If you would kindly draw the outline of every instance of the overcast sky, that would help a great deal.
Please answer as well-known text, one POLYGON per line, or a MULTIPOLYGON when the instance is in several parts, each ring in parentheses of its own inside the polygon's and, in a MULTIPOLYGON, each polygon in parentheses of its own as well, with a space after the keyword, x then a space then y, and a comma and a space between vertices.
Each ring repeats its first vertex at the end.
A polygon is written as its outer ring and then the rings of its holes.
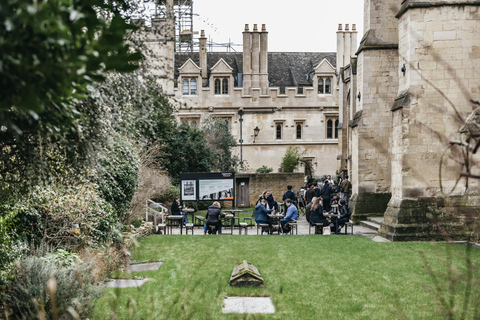
POLYGON ((302 0, 290 1, 268 0, 243 0, 239 1, 223 0, 193 0, 193 10, 196 15, 194 19, 194 31, 205 29, 206 37, 217 43, 226 43, 230 40, 236 44, 243 44, 242 34, 245 24, 249 23, 251 31, 255 22, 261 29, 261 24, 265 24, 269 35, 269 52, 336 52, 336 32, 339 24, 356 24, 358 33, 357 37, 359 42, 363 35, 363 0, 302 0))

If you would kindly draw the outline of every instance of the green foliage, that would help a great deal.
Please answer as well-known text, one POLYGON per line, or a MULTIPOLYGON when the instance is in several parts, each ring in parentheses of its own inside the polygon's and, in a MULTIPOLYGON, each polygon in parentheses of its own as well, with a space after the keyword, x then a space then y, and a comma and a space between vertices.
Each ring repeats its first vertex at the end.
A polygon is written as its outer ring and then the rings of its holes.
POLYGON ((174 184, 178 183, 179 179, 179 174, 182 172, 209 172, 213 169, 212 152, 207 146, 206 140, 204 136, 204 132, 194 127, 190 127, 185 124, 181 124, 177 129, 176 134, 172 136, 165 149, 166 154, 161 160, 162 165, 166 168, 171 175, 174 184))
POLYGON ((6 282, 11 274, 16 260, 22 257, 27 252, 27 246, 17 238, 15 226, 16 218, 16 214, 11 206, 5 204, 0 206, 0 284, 6 282))
POLYGON ((101 287, 95 286, 91 283, 90 271, 91 267, 82 263, 78 263, 68 268, 63 267, 55 261, 35 256, 31 256, 21 261, 14 273, 14 280, 7 287, 6 295, 3 298, 7 306, 13 310, 13 314, 19 319, 71 319, 72 315, 68 309, 72 309, 83 319, 87 317, 92 311, 97 299, 101 293, 101 287))
POLYGON ((211 151, 212 171, 220 171, 224 172, 235 171, 239 162, 238 157, 234 156, 231 149, 236 146, 236 140, 230 132, 228 122, 220 118, 214 117, 208 117, 203 125, 202 130, 205 134, 205 138, 207 142, 207 146, 211 151))
POLYGON ((134 29, 133 25, 128 24, 122 14, 130 7, 125 0, 114 0, 110 1, 96 0, 57 1, 5 0, 0 3, 0 50, 2 54, 0 58, 0 88, 9 94, 0 95, 0 117, 8 132, 13 131, 20 136, 34 122, 40 121, 52 130, 71 128, 78 114, 73 102, 86 92, 86 86, 94 81, 102 79, 101 72, 110 70, 129 71, 136 69, 141 55, 137 52, 130 50, 124 39, 128 30, 134 29), (108 14, 108 19, 99 12, 108 14))
POLYGON ((295 171, 300 161, 300 158, 306 153, 304 152, 300 152, 298 147, 295 147, 289 146, 286 151, 281 163, 281 172, 290 173, 295 171))
POLYGON ((263 165, 263 166, 257 169, 256 172, 257 173, 269 173, 273 172, 273 168, 268 167, 265 165, 263 165))
POLYGON ((47 261, 47 262, 51 262, 57 265, 66 268, 70 268, 76 266, 74 265, 81 262, 81 261, 79 257, 75 254, 62 249, 58 249, 56 252, 52 253, 47 253, 44 257, 40 258, 43 259, 47 261))
POLYGON ((120 135, 116 134, 111 139, 111 145, 107 151, 100 157, 99 162, 100 167, 97 176, 97 183, 103 197, 113 206, 118 217, 125 217, 130 207, 130 204, 138 186, 139 172, 139 161, 138 156, 131 145, 124 139, 120 135))
POLYGON ((18 215, 17 228, 19 235, 36 244, 44 243, 54 248, 62 248, 70 250, 91 246, 95 247, 100 243, 115 238, 117 233, 117 216, 112 206, 100 197, 97 187, 91 183, 84 183, 76 186, 66 187, 51 186, 47 188, 37 187, 28 199, 17 203, 13 209, 18 215))

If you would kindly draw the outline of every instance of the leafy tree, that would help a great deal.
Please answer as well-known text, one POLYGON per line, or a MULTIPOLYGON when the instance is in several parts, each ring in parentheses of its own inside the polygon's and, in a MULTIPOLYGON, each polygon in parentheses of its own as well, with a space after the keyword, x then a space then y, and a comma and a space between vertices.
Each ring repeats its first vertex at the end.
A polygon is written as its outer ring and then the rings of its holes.
POLYGON ((219 171, 235 171, 240 160, 232 153, 232 148, 236 146, 236 140, 230 132, 228 123, 222 119, 214 117, 208 117, 205 122, 202 129, 204 132, 208 147, 212 153, 212 170, 219 171))
POLYGON ((300 152, 298 147, 293 147, 290 145, 287 149, 281 163, 281 172, 294 172, 296 169, 300 161, 300 159, 304 154, 306 152, 300 152))

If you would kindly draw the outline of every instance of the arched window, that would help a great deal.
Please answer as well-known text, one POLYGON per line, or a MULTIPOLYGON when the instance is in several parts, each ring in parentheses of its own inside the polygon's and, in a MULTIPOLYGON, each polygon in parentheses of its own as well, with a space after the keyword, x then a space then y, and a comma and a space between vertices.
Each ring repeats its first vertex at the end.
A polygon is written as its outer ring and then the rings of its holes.
POLYGON ((222 94, 227 95, 228 95, 228 79, 223 79, 222 84, 222 94))
POLYGON ((191 79, 190 82, 190 94, 192 95, 196 95, 197 93, 197 86, 196 79, 191 79))
POLYGON ((276 127, 276 139, 280 140, 281 138, 282 140, 282 126, 281 124, 277 124, 276 127))
POLYGON ((339 120, 337 120, 339 119, 335 120, 335 139, 338 139, 338 134, 339 120))
POLYGON ((183 95, 188 95, 189 93, 189 79, 183 79, 183 95))
POLYGON ((324 94, 324 79, 322 78, 318 78, 318 94, 324 94))
POLYGON ((331 78, 327 78, 325 82, 325 94, 331 94, 331 78))
POLYGON ((327 122, 327 139, 331 139, 334 137, 332 136, 333 130, 333 122, 330 118, 327 122))
POLYGON ((221 80, 217 78, 216 80, 215 78, 214 87, 215 93, 216 95, 220 95, 221 93, 221 80))
POLYGON ((297 124, 296 127, 296 139, 302 139, 302 126, 301 124, 297 124))

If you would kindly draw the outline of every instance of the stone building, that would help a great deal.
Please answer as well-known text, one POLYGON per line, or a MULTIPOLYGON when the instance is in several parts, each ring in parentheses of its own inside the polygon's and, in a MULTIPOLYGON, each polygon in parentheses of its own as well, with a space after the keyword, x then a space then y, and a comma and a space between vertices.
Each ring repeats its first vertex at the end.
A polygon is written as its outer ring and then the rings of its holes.
POLYGON ((340 168, 351 176, 353 191, 351 206, 357 219, 372 215, 385 217, 379 233, 392 240, 424 240, 449 237, 463 240, 473 232, 472 226, 480 211, 479 179, 462 177, 461 174, 478 175, 478 155, 471 152, 465 157, 467 147, 449 143, 453 141, 466 142, 469 135, 476 139, 473 129, 461 125, 479 105, 471 101, 480 101, 480 1, 448 0, 444 1, 390 0, 365 0, 364 35, 356 54, 344 68, 340 68, 339 89, 341 129, 339 144, 341 151, 340 168))
MULTIPOLYGON (((153 53, 151 61, 163 66, 157 72, 158 78, 175 108, 177 121, 199 126, 205 118, 211 116, 221 118, 228 122, 231 133, 239 142, 235 152, 242 158, 246 172, 253 172, 262 166, 272 167, 276 173, 281 164, 281 160, 289 146, 297 147, 304 154, 303 159, 312 168, 313 176, 334 175, 337 169, 339 114, 337 78, 338 73, 336 69, 340 60, 343 66, 344 57, 339 58, 335 52, 324 52, 316 53, 308 52, 286 53, 268 51, 268 33, 264 24, 260 27, 245 25, 243 32, 243 52, 207 52, 207 39, 203 31, 199 37, 199 52, 175 52, 174 31, 168 10, 172 10, 174 4, 173 0, 167 0, 166 18, 153 20, 146 43, 153 53)), ((356 43, 356 31, 354 25, 352 30, 339 31, 345 35, 345 52, 352 53, 356 43)), ((302 172, 306 171, 306 166, 300 166, 297 171, 302 172)))

